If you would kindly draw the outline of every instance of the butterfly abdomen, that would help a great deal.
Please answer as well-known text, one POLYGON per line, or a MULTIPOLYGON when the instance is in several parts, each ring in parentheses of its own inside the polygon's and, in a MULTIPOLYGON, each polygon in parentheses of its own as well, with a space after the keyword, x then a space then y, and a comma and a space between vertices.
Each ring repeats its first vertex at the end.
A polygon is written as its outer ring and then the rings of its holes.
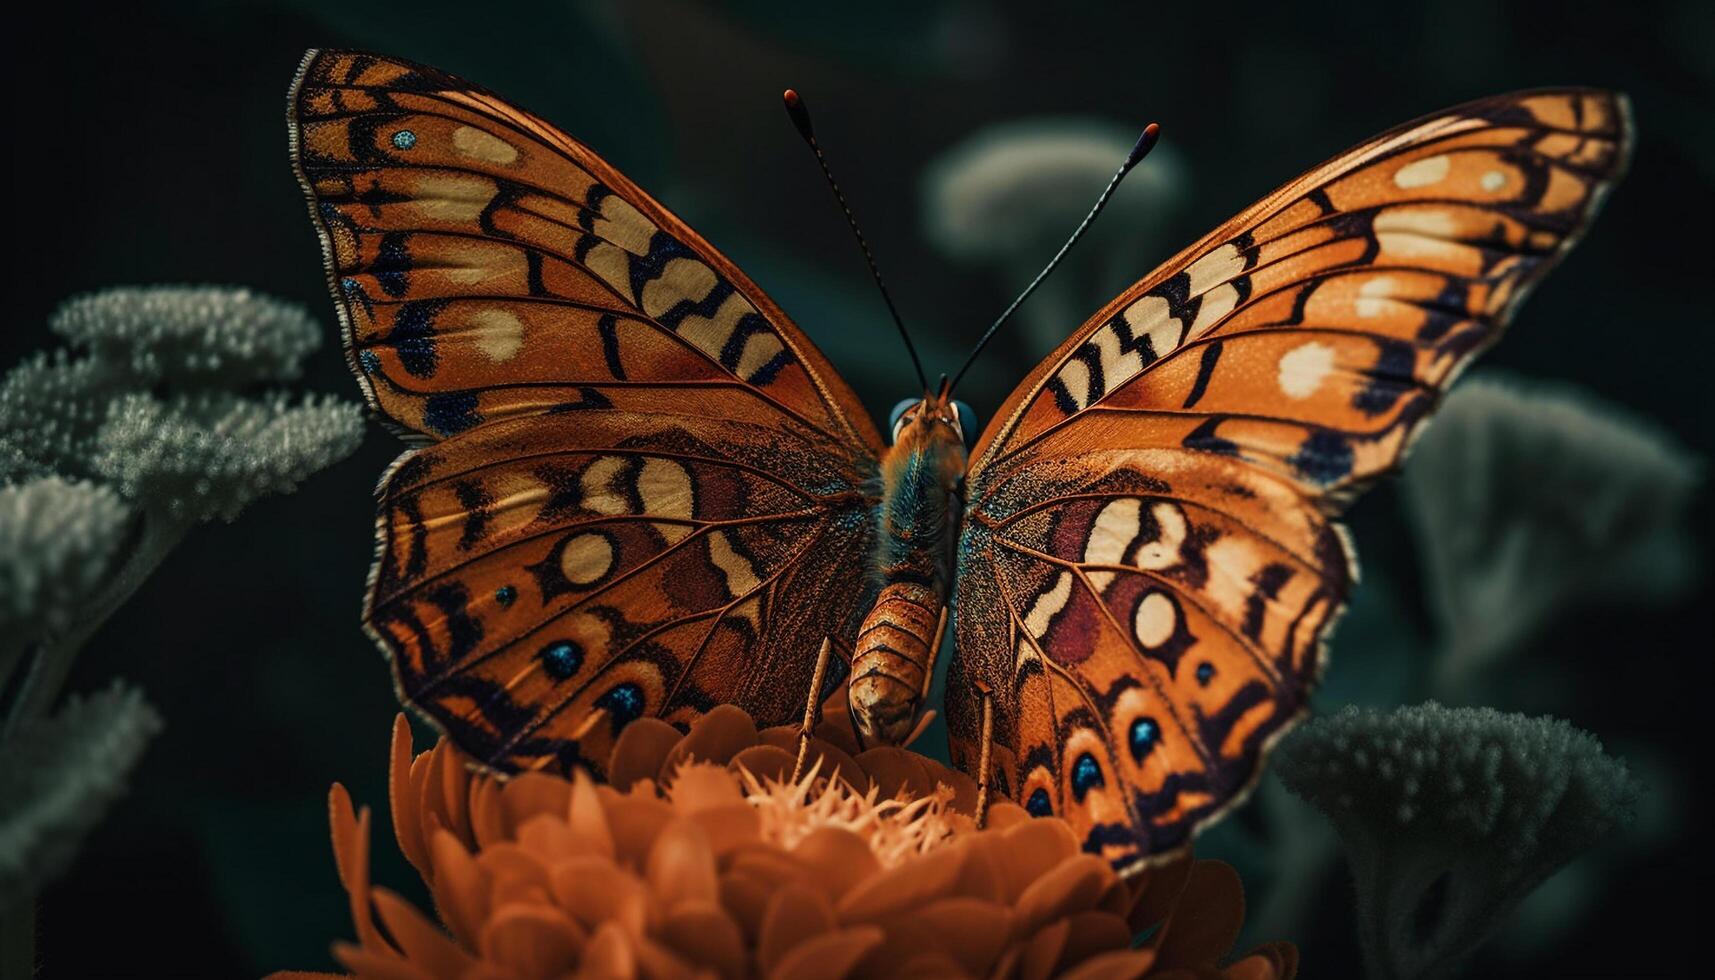
POLYGON ((930 681, 952 577, 952 557, 961 519, 955 490, 964 465, 964 451, 954 431, 927 421, 907 429, 883 463, 884 492, 878 515, 877 547, 873 571, 881 590, 861 626, 854 651, 849 699, 865 743, 897 745, 909 734, 930 681))
POLYGON ((886 585, 861 625, 854 654, 850 698, 867 742, 899 745, 909 732, 928 683, 944 598, 922 582, 904 581, 886 585))

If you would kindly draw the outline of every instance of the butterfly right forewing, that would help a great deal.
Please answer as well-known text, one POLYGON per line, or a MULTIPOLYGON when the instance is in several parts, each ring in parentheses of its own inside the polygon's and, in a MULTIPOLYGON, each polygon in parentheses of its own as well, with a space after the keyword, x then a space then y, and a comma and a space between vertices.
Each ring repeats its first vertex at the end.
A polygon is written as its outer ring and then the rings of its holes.
POLYGON ((1444 389, 1477 352, 1494 341, 1522 298, 1578 239, 1625 164, 1630 135, 1624 98, 1592 90, 1546 90, 1480 100, 1408 124, 1357 147, 1285 186, 1142 279, 1080 328, 1015 391, 973 451, 957 600, 959 645, 946 708, 955 761, 974 765, 985 691, 996 719, 995 780, 1033 811, 1066 815, 1090 849, 1129 869, 1180 849, 1253 786, 1268 748, 1302 713, 1321 669, 1321 643, 1347 596, 1354 573, 1336 511, 1369 480, 1395 465, 1444 389))

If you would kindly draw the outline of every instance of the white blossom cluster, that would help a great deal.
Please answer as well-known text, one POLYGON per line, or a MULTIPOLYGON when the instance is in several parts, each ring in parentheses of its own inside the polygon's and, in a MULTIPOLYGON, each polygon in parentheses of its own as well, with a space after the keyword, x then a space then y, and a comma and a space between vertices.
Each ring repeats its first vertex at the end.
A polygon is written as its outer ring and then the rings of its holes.
POLYGON ((104 620, 128 599, 192 525, 216 518, 230 520, 258 496, 292 491, 304 478, 353 452, 362 433, 361 412, 352 403, 255 389, 299 377, 304 357, 317 347, 320 332, 306 311, 247 290, 209 287, 118 288, 72 300, 55 313, 51 326, 68 347, 31 357, 0 378, 0 693, 0 916, 15 910, 67 864, 82 838, 123 790, 124 779, 161 723, 139 692, 120 685, 86 700, 57 698, 77 652, 104 620))

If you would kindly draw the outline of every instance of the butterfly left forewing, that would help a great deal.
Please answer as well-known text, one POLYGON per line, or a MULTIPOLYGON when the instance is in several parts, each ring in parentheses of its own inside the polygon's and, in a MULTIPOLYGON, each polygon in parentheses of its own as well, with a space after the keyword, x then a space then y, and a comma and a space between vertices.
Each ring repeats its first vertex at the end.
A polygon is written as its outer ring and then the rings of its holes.
POLYGON ((1054 770, 1012 775, 1060 789, 1054 805, 1086 833, 1086 846, 1125 867, 1182 846, 1252 785, 1267 747, 1301 712, 1320 668, 1319 646, 1351 587, 1350 550, 1332 516, 1364 482, 1394 466, 1457 372, 1496 337, 1523 296, 1576 241, 1623 167, 1629 138, 1624 99, 1606 92, 1570 90, 1520 93, 1459 106, 1379 136, 1285 186, 1134 285, 1072 335, 1010 398, 974 450, 958 600, 959 651, 947 706, 955 756, 972 765, 981 691, 1005 691, 1022 664, 1014 634, 1030 636, 1044 671, 1059 678, 1055 731, 1046 734, 1013 692, 997 698, 999 758, 1050 760, 1054 770), (1084 713, 1063 707, 1074 692, 1084 713))
POLYGON ((391 659, 401 699, 425 713, 477 762, 505 771, 582 764, 599 773, 621 729, 646 714, 684 726, 720 702, 737 704, 768 725, 800 714, 824 636, 837 654, 826 688, 842 680, 863 602, 879 438, 852 393, 805 336, 750 280, 685 224, 576 140, 475 86, 438 70, 365 53, 310 52, 292 88, 289 119, 294 162, 310 202, 354 369, 375 411, 422 448, 403 456, 381 481, 376 560, 364 621, 391 659))

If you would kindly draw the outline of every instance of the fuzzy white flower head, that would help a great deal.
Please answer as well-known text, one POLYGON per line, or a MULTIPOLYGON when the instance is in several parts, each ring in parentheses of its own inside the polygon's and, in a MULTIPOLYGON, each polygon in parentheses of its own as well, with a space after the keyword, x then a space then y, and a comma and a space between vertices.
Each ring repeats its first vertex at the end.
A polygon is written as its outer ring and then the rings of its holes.
POLYGON ((1665 601, 1680 593, 1695 577, 1698 558, 1682 528, 1701 477, 1701 462, 1658 426, 1578 390, 1488 376, 1471 379, 1455 389, 1416 447, 1405 471, 1404 490, 1417 531, 1428 584, 1450 649, 1440 667, 1442 690, 1452 691, 1475 671, 1523 643, 1554 614, 1580 598, 1665 601))

